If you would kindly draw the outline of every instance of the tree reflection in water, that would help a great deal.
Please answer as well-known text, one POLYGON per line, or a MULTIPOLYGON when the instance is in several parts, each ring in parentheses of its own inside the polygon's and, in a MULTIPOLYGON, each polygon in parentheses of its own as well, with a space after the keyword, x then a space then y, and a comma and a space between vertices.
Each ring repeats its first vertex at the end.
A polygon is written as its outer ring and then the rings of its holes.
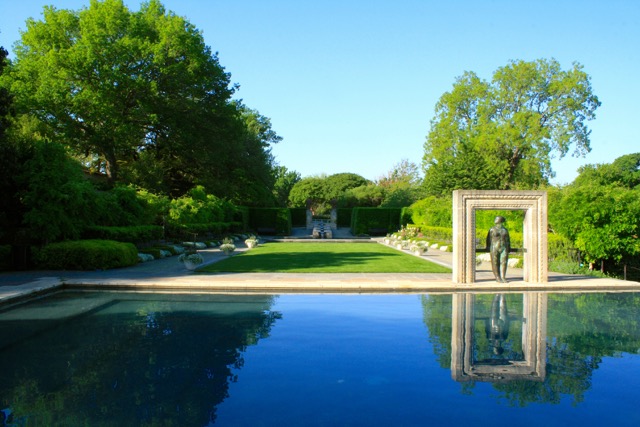
POLYGON ((12 312, 0 313, 0 365, 3 371, 0 392, 4 405, 10 405, 14 416, 38 425, 163 425, 167 426, 202 425, 215 420, 216 406, 226 398, 229 382, 238 380, 231 370, 243 365, 242 354, 248 346, 267 336, 280 313, 270 311, 274 296, 215 297, 200 295, 163 296, 163 300, 138 294, 102 294, 94 302, 89 295, 81 296, 90 307, 80 304, 71 312, 55 311, 55 301, 48 300, 30 311, 38 315, 30 319, 24 318, 8 319, 12 312))
MULTIPOLYGON (((544 354, 544 378, 513 378, 509 381, 504 378, 476 377, 459 378, 463 394, 472 394, 477 381, 492 382, 493 387, 501 392, 500 397, 515 406, 523 406, 533 403, 559 403, 563 398, 570 397, 574 404, 583 401, 585 393, 590 389, 593 372, 598 368, 604 357, 614 357, 624 352, 635 354, 640 346, 640 318, 636 315, 640 310, 640 295, 631 293, 623 294, 584 293, 580 294, 548 294, 544 312, 546 323, 544 327, 545 343, 544 354)), ((422 297, 423 317, 441 368, 452 368, 452 343, 459 334, 456 330, 456 316, 454 302, 459 295, 431 295, 422 297)), ((496 358, 491 341, 491 330, 486 334, 486 309, 483 313, 482 305, 489 308, 496 300, 495 295, 474 295, 480 312, 477 327, 474 331, 474 362, 488 362, 496 358)), ((513 322, 513 317, 520 317, 523 313, 515 308, 519 302, 522 307, 523 294, 507 294, 505 300, 510 319, 508 336, 511 341, 508 357, 517 356, 515 349, 523 348, 519 339, 522 335, 521 329, 513 329, 519 322, 513 322)), ((508 358, 500 355, 503 361, 508 358)))

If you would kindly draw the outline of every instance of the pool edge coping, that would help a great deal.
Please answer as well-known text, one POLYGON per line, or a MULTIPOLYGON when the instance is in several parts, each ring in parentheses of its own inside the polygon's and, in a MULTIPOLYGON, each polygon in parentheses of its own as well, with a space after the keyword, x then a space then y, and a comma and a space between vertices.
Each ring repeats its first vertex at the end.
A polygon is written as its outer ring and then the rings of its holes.
POLYGON ((96 290, 111 291, 175 293, 249 293, 253 294, 318 293, 433 293, 494 293, 539 292, 569 293, 586 292, 640 292, 640 282, 625 281, 605 278, 586 278, 582 276, 560 276, 549 282, 543 283, 529 283, 522 281, 514 281, 506 284, 490 281, 478 282, 470 284, 458 284, 448 280, 424 279, 408 277, 393 279, 384 275, 364 274, 344 274, 336 276, 318 274, 292 275, 286 280, 281 279, 288 274, 284 273, 276 276, 253 274, 225 275, 224 276, 196 275, 181 277, 146 279, 94 279, 78 278, 70 279, 46 277, 24 284, 0 288, 0 308, 4 309, 61 290, 96 290))

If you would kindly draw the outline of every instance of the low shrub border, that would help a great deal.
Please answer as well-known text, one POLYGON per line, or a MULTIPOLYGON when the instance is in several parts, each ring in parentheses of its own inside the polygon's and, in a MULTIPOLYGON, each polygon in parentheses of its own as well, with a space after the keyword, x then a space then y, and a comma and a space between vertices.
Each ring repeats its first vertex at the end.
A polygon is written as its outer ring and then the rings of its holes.
POLYGON ((125 242, 135 243, 152 241, 161 239, 163 236, 163 231, 162 226, 148 225, 146 226, 130 226, 124 227, 108 226, 98 226, 90 227, 84 234, 86 238, 90 239, 111 240, 125 242))
POLYGON ((48 244, 39 251, 36 258, 36 264, 39 268, 59 270, 88 270, 118 268, 138 264, 138 251, 134 244, 107 240, 80 240, 78 241, 70 241, 48 244))

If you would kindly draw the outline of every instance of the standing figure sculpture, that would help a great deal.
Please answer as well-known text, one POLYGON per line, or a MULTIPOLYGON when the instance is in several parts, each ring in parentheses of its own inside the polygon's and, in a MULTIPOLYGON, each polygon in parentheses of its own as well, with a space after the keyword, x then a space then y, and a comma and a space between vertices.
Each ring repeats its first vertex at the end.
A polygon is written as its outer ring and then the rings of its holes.
POLYGON ((510 245, 510 239, 508 230, 504 226, 505 218, 501 216, 497 216, 495 219, 495 225, 488 231, 486 242, 486 246, 490 251, 492 270, 497 282, 506 283, 506 275, 510 245))

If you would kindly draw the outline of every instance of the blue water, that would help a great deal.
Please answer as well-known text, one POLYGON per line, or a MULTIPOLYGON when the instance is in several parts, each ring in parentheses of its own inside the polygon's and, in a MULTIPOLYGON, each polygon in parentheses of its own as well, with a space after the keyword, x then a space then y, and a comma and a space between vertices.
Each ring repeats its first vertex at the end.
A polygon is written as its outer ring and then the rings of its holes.
POLYGON ((640 425, 640 294, 588 294, 330 295, 168 295, 125 293, 63 292, 0 313, 0 406, 12 425, 169 426, 349 426, 497 425, 540 426, 640 425))

